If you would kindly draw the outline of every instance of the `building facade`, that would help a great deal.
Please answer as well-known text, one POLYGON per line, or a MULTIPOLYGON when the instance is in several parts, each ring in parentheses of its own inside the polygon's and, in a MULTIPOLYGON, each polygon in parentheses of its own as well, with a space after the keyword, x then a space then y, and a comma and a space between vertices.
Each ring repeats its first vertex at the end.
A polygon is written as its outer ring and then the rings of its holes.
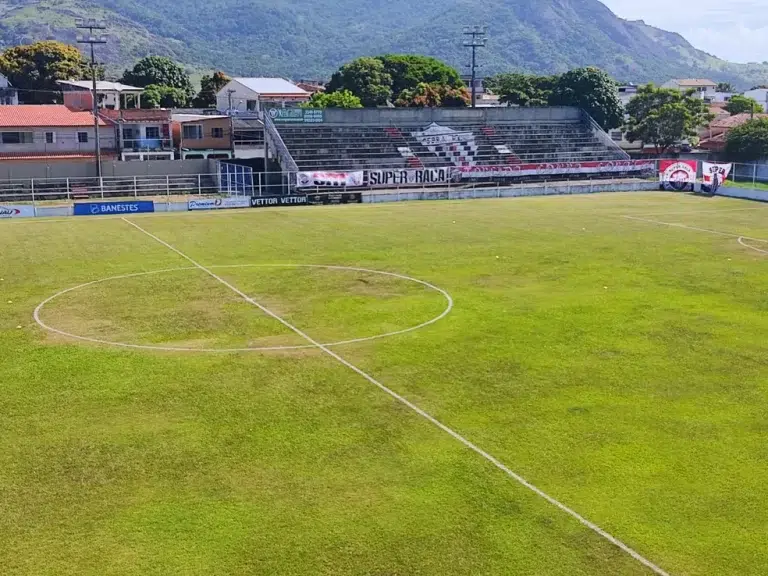
POLYGON ((129 161, 142 160, 173 160, 175 155, 171 132, 171 111, 164 109, 124 109, 116 110, 104 109, 99 113, 112 124, 116 136, 120 160, 129 161))
POLYGON ((18 90, 12 86, 6 77, 2 74, 0 74, 0 105, 19 105, 18 90))
POLYGON ((311 94, 289 81, 282 78, 234 78, 217 93, 217 110, 228 115, 255 113, 273 107, 281 107, 296 106, 310 99, 311 94))
POLYGON ((233 142, 232 117, 223 115, 172 114, 172 130, 174 142, 180 159, 228 159, 233 157, 233 142))
MULTIPOLYGON (((17 105, 0 107, 0 159, 29 160, 42 160, 93 161, 95 157, 95 134, 94 117, 90 112, 72 110, 62 105, 17 105)), ((101 118, 99 122, 100 130, 99 138, 102 155, 106 158, 114 157, 116 152, 116 138, 108 123, 101 118)))

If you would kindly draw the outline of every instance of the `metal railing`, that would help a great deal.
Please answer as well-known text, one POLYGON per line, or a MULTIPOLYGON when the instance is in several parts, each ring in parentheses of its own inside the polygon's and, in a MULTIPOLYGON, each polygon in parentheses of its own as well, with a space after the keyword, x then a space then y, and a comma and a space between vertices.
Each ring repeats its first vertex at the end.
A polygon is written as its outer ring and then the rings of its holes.
MULTIPOLYGON (((253 173, 250 179, 235 189, 228 183, 223 182, 221 173, 153 176, 46 178, 0 180, 0 203, 51 203, 95 199, 107 199, 151 197, 234 195, 255 197, 266 196, 347 191, 385 193, 389 191, 440 190, 458 191, 546 183, 553 185, 583 182, 606 183, 611 182, 646 181, 652 189, 658 181, 658 160, 648 160, 654 168, 643 173, 598 173, 544 174, 525 177, 514 176, 479 178, 472 180, 455 180, 449 177, 441 181, 417 183, 394 179, 380 185, 371 185, 371 180, 367 176, 361 186, 308 185, 297 187, 298 172, 253 173)), ((724 185, 758 190, 768 192, 768 165, 736 164, 724 185)), ((419 171, 430 172, 436 169, 403 168, 391 171, 397 175, 419 171)), ((452 167, 443 167, 450 173, 452 167)), ((369 170, 361 170, 367 175, 369 170)), ((381 167, 379 171, 388 169, 381 167)))

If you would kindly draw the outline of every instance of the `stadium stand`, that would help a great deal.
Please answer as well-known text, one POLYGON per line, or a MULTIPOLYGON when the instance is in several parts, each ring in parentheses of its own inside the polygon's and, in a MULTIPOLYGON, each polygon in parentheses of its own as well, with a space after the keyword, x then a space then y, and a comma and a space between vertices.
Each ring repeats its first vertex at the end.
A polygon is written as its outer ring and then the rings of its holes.
POLYGON ((531 109, 500 108, 475 110, 425 109, 391 109, 356 111, 342 110, 325 110, 324 122, 315 124, 274 125, 299 170, 306 171, 326 170, 343 171, 374 169, 409 169, 448 167, 494 166, 548 163, 605 162, 628 159, 627 155, 587 116, 578 109, 564 108, 531 109))

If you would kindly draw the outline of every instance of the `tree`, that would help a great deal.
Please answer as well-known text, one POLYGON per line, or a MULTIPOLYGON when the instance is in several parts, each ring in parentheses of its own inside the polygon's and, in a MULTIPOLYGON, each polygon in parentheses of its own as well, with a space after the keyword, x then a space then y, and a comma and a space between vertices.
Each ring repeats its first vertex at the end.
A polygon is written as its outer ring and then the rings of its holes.
POLYGON ((393 95, 399 95, 405 90, 412 90, 421 84, 426 84, 459 88, 464 86, 459 74, 455 69, 434 58, 419 55, 390 54, 376 57, 383 63, 385 71, 392 79, 391 88, 393 95))
POLYGON ((730 82, 721 82, 717 84, 716 90, 717 92, 728 93, 733 93, 736 91, 733 86, 730 82))
POLYGON ((616 82, 605 72, 595 67, 588 67, 573 70, 565 73, 557 78, 549 100, 550 106, 574 106, 584 109, 605 131, 621 126, 624 118, 624 110, 618 95, 618 88, 616 82))
POLYGON ((627 119, 625 126, 627 139, 631 142, 640 141, 644 144, 653 144, 656 148, 656 153, 660 155, 673 146, 696 136, 698 128, 705 125, 715 117, 709 112, 707 103, 695 96, 692 90, 684 93, 674 89, 657 88, 652 83, 639 88, 637 94, 626 106, 627 119))
POLYGON ((193 102, 195 107, 204 108, 211 108, 216 106, 216 97, 219 91, 225 87, 232 79, 223 72, 217 71, 210 75, 204 75, 201 79, 201 89, 193 102))
POLYGON ((370 57, 361 57, 344 65, 334 74, 326 88, 327 93, 331 93, 346 90, 357 96, 365 107, 373 107, 386 104, 392 97, 392 78, 387 72, 381 60, 370 57))
POLYGON ((300 106, 304 108, 333 108, 356 109, 363 107, 360 99, 348 90, 343 90, 331 93, 318 92, 313 94, 309 101, 300 106))
POLYGON ((182 108, 186 106, 188 102, 188 94, 181 90, 173 87, 160 85, 150 85, 145 87, 144 92, 141 98, 141 104, 142 108, 182 108))
POLYGON ((547 106, 557 78, 552 76, 540 76, 515 73, 506 73, 490 77, 484 80, 484 88, 499 96, 500 102, 509 106, 533 107, 542 106, 547 106))
POLYGON ((383 105, 395 98, 407 101, 416 90, 422 90, 422 97, 426 96, 427 88, 420 88, 421 85, 439 87, 441 102, 445 96, 446 105, 460 105, 463 100, 460 90, 464 86, 458 73, 455 69, 434 58, 416 55, 390 54, 374 57, 362 57, 345 64, 333 76, 326 89, 329 94, 346 89, 359 98, 365 107, 383 105))
POLYGON ((763 117, 748 121, 736 127, 729 131, 726 137, 726 152, 732 157, 737 160, 746 161, 757 161, 768 157, 768 118, 763 117))
MULTIPOLYGON (((4 74, 15 88, 19 89, 21 99, 24 103, 35 104, 48 104, 61 102, 60 87, 56 80, 78 80, 91 78, 90 68, 78 48, 56 41, 44 41, 28 45, 12 47, 0 54, 0 72, 4 74)), ((96 75, 101 75, 99 70, 96 75)))
POLYGON ((403 90, 395 103, 397 107, 465 107, 469 105, 470 101, 470 95, 465 87, 457 88, 451 88, 450 86, 424 83, 420 83, 415 88, 403 90))
POLYGON ((126 84, 140 87, 157 86, 163 86, 179 90, 185 97, 181 105, 185 107, 194 96, 194 90, 189 76, 181 66, 167 57, 149 56, 138 61, 132 69, 124 72, 121 82, 126 84))
POLYGON ((733 115, 745 113, 762 113, 764 110, 762 106, 754 99, 740 95, 734 95, 730 100, 725 107, 726 111, 733 115))

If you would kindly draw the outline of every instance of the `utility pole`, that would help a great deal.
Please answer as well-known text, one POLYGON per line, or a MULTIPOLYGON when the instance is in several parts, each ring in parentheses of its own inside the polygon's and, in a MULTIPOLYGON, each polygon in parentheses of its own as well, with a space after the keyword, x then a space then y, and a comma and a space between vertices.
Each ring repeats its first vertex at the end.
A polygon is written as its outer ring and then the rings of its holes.
POLYGON ((464 47, 470 47, 472 52, 471 61, 471 104, 472 108, 476 107, 476 54, 477 48, 486 46, 487 40, 487 26, 465 26, 462 33, 466 38, 463 43, 464 47))
POLYGON ((96 175, 100 178, 102 173, 101 168, 101 158, 100 141, 99 118, 98 113, 99 109, 97 89, 97 67, 95 58, 94 45, 107 43, 107 37, 103 34, 95 35, 94 30, 98 31, 105 30, 106 26, 105 22, 94 19, 78 19, 74 20, 76 28, 89 31, 87 36, 82 35, 78 35, 76 39, 78 44, 90 44, 91 68, 92 76, 93 106, 92 111, 94 118, 95 150, 96 170, 96 175))

